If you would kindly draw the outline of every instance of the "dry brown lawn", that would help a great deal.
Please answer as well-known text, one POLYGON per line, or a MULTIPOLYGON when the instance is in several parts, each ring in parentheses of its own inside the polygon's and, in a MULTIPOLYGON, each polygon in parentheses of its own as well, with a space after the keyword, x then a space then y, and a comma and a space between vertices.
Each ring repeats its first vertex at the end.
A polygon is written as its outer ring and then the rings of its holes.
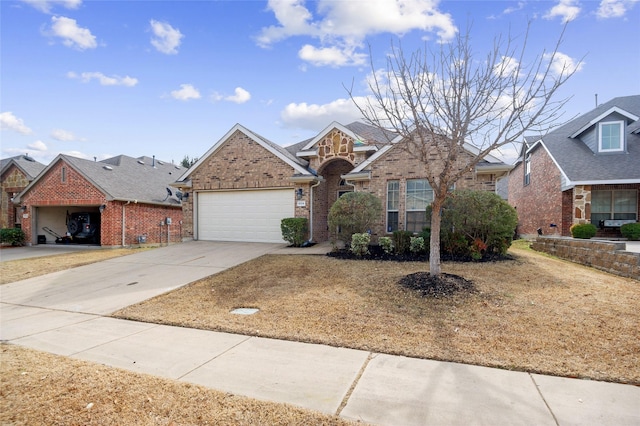
MULTIPOLYGON (((69 253, 10 261, 0 262, 0 285, 63 270, 117 257, 135 253, 143 249, 137 249, 123 248, 121 249, 92 249, 69 253)), ((11 248, 4 248, 1 250, 11 250, 11 248)))
POLYGON ((0 425, 172 425, 350 425, 354 423, 288 405, 259 401, 194 385, 131 372, 9 345, 1 345, 0 382, 0 425))
MULTIPOLYGON (((428 264, 340 260, 322 256, 268 255, 116 313, 118 317, 176 325, 356 348, 371 351, 461 362, 549 374, 640 384, 640 281, 622 278, 534 252, 517 243, 511 250, 516 260, 493 263, 443 263, 443 270, 472 280, 478 292, 446 298, 425 298, 396 284, 403 275, 428 269, 428 264), (259 313, 250 316, 232 315, 230 310, 240 307, 260 308, 259 313)), ((120 370, 9 345, 2 345, 0 368, 0 424, 140 424, 167 425, 190 424, 350 424, 340 419, 288 406, 239 397, 188 384, 120 370)), ((133 252, 127 249, 90 251, 45 258, 0 263, 2 283, 46 273, 133 252)))
POLYGON ((136 320, 258 336, 325 344, 407 356, 451 361, 554 375, 640 384, 640 281, 612 275, 534 252, 519 244, 510 250, 516 260, 488 263, 443 263, 443 271, 465 277, 475 283, 476 293, 436 299, 423 297, 398 285, 398 280, 407 274, 429 268, 427 263, 341 260, 323 256, 267 255, 170 293, 121 310, 114 316, 136 320), (231 310, 238 307, 259 308, 259 313, 249 316, 230 314, 231 310))

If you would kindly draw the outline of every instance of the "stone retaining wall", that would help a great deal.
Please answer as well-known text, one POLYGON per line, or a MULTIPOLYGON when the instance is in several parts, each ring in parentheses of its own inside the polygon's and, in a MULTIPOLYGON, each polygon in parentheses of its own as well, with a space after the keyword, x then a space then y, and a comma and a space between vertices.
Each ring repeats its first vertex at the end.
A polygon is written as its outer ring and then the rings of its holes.
POLYGON ((533 249, 539 251, 614 274, 635 279, 640 280, 640 253, 629 252, 625 251, 625 242, 608 242, 596 240, 589 240, 577 239, 566 237, 543 237, 537 237, 532 244, 533 249))

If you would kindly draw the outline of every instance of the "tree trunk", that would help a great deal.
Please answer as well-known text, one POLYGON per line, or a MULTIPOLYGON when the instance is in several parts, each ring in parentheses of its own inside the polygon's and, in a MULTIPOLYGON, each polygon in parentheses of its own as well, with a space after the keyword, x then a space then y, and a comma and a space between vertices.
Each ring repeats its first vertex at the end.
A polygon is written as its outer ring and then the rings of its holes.
POLYGON ((429 263, 430 271, 431 276, 438 276, 441 274, 440 253, 440 240, 441 218, 441 208, 444 203, 440 200, 433 199, 432 208, 431 224, 430 245, 429 263))

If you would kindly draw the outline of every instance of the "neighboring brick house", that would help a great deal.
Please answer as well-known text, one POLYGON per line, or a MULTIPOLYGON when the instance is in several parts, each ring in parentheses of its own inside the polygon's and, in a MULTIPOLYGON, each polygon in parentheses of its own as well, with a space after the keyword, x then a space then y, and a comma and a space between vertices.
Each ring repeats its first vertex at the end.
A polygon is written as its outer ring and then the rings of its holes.
POLYGON ((523 145, 521 155, 509 177, 509 202, 517 209, 519 218, 518 233, 523 236, 531 236, 539 233, 569 236, 571 224, 592 223, 598 227, 598 237, 620 237, 619 226, 627 222, 637 222, 640 215, 639 191, 640 187, 640 96, 628 96, 613 99, 582 115, 542 137, 528 137, 523 145))
MULTIPOLYGON (((386 210, 372 231, 374 238, 388 234, 397 229, 419 231, 426 225, 425 208, 432 199, 432 191, 426 179, 425 165, 398 148, 396 135, 359 122, 343 125, 334 121, 313 138, 285 148, 269 141, 239 124, 235 125, 173 185, 189 195, 183 201, 185 238, 211 240, 281 242, 280 220, 287 217, 306 217, 310 222, 309 240, 319 242, 329 240, 327 218, 330 207, 343 193, 355 190, 371 192, 380 198, 386 210)), ((512 167, 489 155, 458 182, 457 187, 495 191, 497 180, 505 176, 512 167)), ((473 147, 467 146, 462 155, 473 155, 473 147)))
POLYGON ((0 228, 12 228, 21 226, 22 214, 18 206, 13 203, 14 198, 47 166, 26 155, 18 156, 2 159, 0 163, 0 181, 1 185, 0 204, 0 228))
POLYGON ((169 185, 184 171, 183 167, 146 157, 134 158, 122 155, 100 161, 92 161, 59 154, 15 199, 24 211, 22 226, 29 244, 57 242, 56 234, 63 237, 68 230, 67 224, 73 213, 86 212, 99 221, 99 241, 101 246, 126 246, 139 243, 153 244, 182 241, 182 212, 180 194, 169 193, 169 185))

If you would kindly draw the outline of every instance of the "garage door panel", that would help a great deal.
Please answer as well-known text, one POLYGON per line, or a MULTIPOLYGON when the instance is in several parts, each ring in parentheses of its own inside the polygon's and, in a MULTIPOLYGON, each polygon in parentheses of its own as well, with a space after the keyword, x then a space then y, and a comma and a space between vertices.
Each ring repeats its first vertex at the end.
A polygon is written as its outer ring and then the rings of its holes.
POLYGON ((198 194, 198 238, 202 240, 235 241, 273 242, 283 242, 280 227, 282 218, 294 217, 294 194, 293 189, 238 191, 224 192, 203 192, 198 194))

